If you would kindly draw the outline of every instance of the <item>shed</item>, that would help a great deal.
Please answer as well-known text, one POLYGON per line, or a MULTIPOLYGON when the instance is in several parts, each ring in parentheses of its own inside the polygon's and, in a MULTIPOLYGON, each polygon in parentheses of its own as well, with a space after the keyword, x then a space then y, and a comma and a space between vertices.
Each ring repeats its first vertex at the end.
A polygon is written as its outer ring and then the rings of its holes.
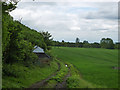
POLYGON ((33 47, 35 48, 33 51, 33 53, 37 54, 39 58, 49 58, 51 57, 47 55, 44 51, 45 50, 37 46, 33 47))
POLYGON ((35 47, 35 50, 34 48, 33 53, 44 53, 44 50, 43 49, 39 47, 35 47))

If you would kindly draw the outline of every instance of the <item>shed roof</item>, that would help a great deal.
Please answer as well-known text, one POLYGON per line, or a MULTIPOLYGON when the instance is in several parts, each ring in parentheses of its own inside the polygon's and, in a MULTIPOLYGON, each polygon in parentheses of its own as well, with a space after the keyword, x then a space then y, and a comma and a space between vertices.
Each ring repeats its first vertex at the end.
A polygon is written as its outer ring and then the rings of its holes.
POLYGON ((37 46, 37 45, 33 47, 35 48, 39 47, 37 46))
POLYGON ((33 53, 44 53, 44 50, 41 48, 39 47, 35 47, 37 48, 33 50, 33 53))

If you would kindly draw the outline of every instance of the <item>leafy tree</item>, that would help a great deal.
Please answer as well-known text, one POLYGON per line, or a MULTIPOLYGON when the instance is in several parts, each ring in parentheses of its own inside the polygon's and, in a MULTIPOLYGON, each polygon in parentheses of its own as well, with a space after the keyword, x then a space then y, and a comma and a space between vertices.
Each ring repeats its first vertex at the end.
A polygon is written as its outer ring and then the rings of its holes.
POLYGON ((83 43, 83 47, 88 48, 90 48, 90 45, 88 41, 84 40, 83 43))
POLYGON ((84 39, 83 44, 87 44, 89 42, 85 40, 84 39))
POLYGON ((91 47, 94 48, 100 48, 100 44, 96 42, 95 42, 91 44, 91 47))
POLYGON ((112 49, 114 49, 114 44, 112 39, 110 38, 105 38, 107 39, 103 38, 102 38, 100 42, 101 48, 112 49))
POLYGON ((79 45, 80 39, 78 38, 76 38, 76 47, 80 46, 79 45))
POLYGON ((92 47, 91 46, 89 43, 85 43, 84 45, 83 43, 83 47, 88 48, 92 47))
POLYGON ((27 63, 32 62, 34 63, 38 58, 33 52, 32 54, 33 49, 34 49, 31 42, 25 41, 26 40, 21 40, 19 44, 20 53, 19 51, 20 57, 17 59, 20 61, 24 61, 24 63, 29 62, 27 63))
POLYGON ((4 52, 5 58, 5 62, 7 63, 11 63, 17 60, 18 58, 19 53, 18 55, 19 51, 19 46, 18 48, 19 42, 19 35, 17 34, 19 34, 21 29, 20 28, 19 26, 14 26, 12 22, 11 25, 10 23, 8 29, 9 33, 9 37, 10 35, 9 40, 10 38, 9 43, 8 45, 5 53, 4 52))
POLYGON ((52 44, 53 38, 50 38, 53 36, 47 31, 48 32, 41 31, 43 32, 40 32, 44 39, 44 43, 45 42, 47 46, 51 46, 52 44))
POLYGON ((116 42, 118 43, 115 43, 114 48, 116 49, 120 49, 120 42, 116 42))
POLYGON ((79 47, 83 47, 83 43, 81 41, 79 44, 79 47))
POLYGON ((8 1, 10 2, 4 1, 2 3, 2 11, 3 13, 7 13, 7 14, 15 9, 17 4, 19 1, 11 0, 8 1))
POLYGON ((78 38, 76 38, 76 43, 79 43, 80 41, 80 39, 78 38))
POLYGON ((64 46, 65 46, 65 41, 63 39, 61 45, 64 46))
POLYGON ((66 41, 62 40, 62 44, 63 43, 66 41))

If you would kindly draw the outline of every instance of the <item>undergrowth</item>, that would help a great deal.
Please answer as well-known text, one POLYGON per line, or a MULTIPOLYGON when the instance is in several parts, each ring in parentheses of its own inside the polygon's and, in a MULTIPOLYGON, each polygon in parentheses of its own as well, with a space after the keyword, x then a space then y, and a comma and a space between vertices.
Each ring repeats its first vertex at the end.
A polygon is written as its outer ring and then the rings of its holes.
POLYGON ((37 65, 31 65, 28 67, 24 66, 24 65, 19 63, 15 63, 12 65, 8 65, 4 64, 3 75, 2 84, 2 88, 27 88, 33 84, 38 81, 40 81, 46 78, 55 72, 56 72, 56 71, 58 68, 57 64, 55 60, 53 60, 50 62, 50 66, 48 65, 44 65, 44 67, 41 67, 37 65))
POLYGON ((61 64, 60 65, 60 71, 57 72, 55 76, 54 76, 46 82, 48 82, 48 84, 44 87, 47 88, 51 88, 49 87, 54 88, 57 83, 63 82, 64 76, 68 73, 68 69, 63 62, 60 61, 56 59, 57 63, 61 64))

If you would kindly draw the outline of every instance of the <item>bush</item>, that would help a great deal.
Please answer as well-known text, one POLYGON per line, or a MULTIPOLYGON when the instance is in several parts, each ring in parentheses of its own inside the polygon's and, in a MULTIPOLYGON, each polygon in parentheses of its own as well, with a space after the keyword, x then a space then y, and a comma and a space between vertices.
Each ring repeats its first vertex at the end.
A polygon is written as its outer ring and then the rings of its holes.
POLYGON ((72 76, 68 78, 67 81, 67 87, 70 88, 78 88, 79 86, 80 79, 79 76, 72 76))
MULTIPOLYGON (((17 64, 12 64, 12 65, 11 64, 5 64, 3 65, 3 73, 2 74, 3 74, 3 76, 9 76, 10 77, 11 76, 11 77, 16 77, 17 78, 23 76, 23 72, 26 71, 26 68, 22 68, 22 64, 21 64, 21 67, 18 67, 18 65, 17 64)), ((19 66, 20 66, 20 65, 19 66)))
POLYGON ((50 46, 48 46, 47 49, 50 50, 53 48, 50 46))

